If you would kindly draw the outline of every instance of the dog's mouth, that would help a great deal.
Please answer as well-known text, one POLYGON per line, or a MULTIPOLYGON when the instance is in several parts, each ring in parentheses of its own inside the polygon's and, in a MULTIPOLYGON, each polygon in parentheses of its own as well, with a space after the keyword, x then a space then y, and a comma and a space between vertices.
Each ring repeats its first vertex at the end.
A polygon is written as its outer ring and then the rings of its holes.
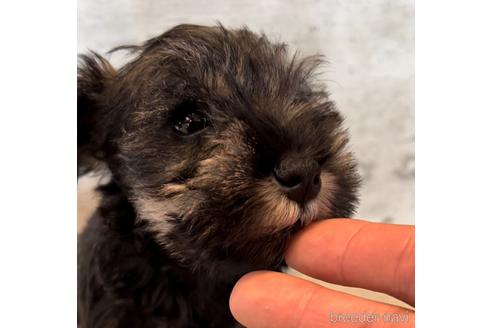
POLYGON ((264 185, 264 191, 262 197, 264 198, 263 225, 270 231, 278 231, 289 227, 299 222, 300 225, 305 226, 314 221, 330 217, 331 213, 331 200, 335 191, 334 177, 328 173, 321 174, 322 186, 320 192, 315 198, 301 205, 297 202, 289 199, 286 195, 281 193, 269 186, 264 185))
POLYGON ((314 199, 303 205, 301 205, 287 199, 282 199, 279 206, 275 208, 265 220, 267 224, 271 224, 275 230, 281 230, 295 224, 305 226, 312 222, 321 218, 317 199, 314 199))

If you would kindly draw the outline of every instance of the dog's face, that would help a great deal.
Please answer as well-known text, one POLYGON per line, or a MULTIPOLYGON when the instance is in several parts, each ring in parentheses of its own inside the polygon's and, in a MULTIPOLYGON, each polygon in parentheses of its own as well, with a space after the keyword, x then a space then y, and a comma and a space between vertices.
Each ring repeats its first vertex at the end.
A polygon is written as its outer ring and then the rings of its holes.
POLYGON ((227 259, 262 266, 278 265, 290 233, 314 220, 349 216, 354 210, 358 178, 351 154, 346 151, 347 135, 342 126, 342 119, 325 92, 312 82, 313 71, 320 60, 314 57, 302 60, 288 58, 284 44, 272 44, 263 36, 259 36, 244 29, 228 31, 220 27, 205 27, 184 25, 177 27, 135 49, 138 57, 119 70, 115 70, 100 56, 85 57, 79 71, 78 86, 79 110, 79 167, 85 169, 95 159, 105 161, 113 176, 125 191, 140 220, 145 220, 161 245, 179 261, 195 264, 227 259))

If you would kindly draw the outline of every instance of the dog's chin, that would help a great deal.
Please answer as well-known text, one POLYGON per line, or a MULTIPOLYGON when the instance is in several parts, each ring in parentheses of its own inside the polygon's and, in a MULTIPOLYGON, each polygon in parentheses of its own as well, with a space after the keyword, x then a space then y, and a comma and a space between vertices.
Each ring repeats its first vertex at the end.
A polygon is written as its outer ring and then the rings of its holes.
POLYGON ((314 199, 302 206, 285 198, 280 201, 278 206, 274 210, 270 211, 268 216, 264 217, 264 228, 265 233, 274 233, 279 231, 288 229, 294 226, 304 227, 315 221, 329 217, 331 211, 318 199, 314 199))

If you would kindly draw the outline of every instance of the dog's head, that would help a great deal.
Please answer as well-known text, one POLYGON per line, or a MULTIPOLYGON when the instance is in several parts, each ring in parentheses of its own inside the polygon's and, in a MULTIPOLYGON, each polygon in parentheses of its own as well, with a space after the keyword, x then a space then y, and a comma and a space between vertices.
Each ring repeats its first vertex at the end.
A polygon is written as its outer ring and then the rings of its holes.
POLYGON ((179 261, 196 264, 217 259, 251 263, 260 266, 278 265, 290 233, 317 219, 349 216, 355 208, 358 177, 351 154, 346 150, 347 134, 342 125, 342 118, 324 90, 313 79, 314 70, 320 61, 318 57, 302 59, 288 57, 286 46, 269 42, 264 35, 257 35, 245 29, 227 30, 221 27, 208 27, 180 25, 134 49, 137 57, 119 70, 113 69, 109 63, 98 55, 83 56, 78 75, 79 170, 88 171, 98 162, 104 162, 133 205, 139 219, 145 221, 163 247, 179 261))

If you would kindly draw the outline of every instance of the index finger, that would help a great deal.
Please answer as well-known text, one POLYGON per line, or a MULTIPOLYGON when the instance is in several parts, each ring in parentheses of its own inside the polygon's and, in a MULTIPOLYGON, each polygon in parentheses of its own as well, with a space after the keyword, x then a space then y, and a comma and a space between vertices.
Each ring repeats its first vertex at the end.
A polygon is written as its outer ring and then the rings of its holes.
POLYGON ((337 284, 363 288, 386 293, 414 306, 415 295, 414 290, 415 265, 414 250, 415 231, 414 226, 404 225, 373 223, 366 221, 350 219, 332 219, 315 223, 305 229, 295 236, 286 253, 286 261, 289 266, 312 277, 337 284))

